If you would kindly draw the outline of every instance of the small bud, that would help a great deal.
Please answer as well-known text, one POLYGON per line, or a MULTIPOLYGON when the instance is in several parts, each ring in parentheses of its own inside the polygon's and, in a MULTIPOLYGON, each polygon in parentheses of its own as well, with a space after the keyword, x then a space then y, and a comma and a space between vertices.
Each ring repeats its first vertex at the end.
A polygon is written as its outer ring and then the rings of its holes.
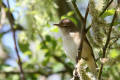
POLYGON ((107 58, 101 58, 100 61, 104 64, 110 60, 107 58))

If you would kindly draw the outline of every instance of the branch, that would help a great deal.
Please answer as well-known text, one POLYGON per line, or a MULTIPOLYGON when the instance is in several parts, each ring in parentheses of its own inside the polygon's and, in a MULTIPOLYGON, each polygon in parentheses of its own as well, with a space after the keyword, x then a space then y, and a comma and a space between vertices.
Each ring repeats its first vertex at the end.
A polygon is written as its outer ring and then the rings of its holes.
MULTIPOLYGON (((110 45, 109 43, 109 47, 107 48, 112 49, 112 46, 119 40, 120 36, 119 34, 117 37, 111 37, 111 41, 114 40, 110 45)), ((119 47, 114 47, 117 48, 119 47)))
MULTIPOLYGON (((17 24, 16 23, 17 27, 13 30, 17 31, 26 30, 24 29, 23 28, 21 25, 17 24)), ((1 32, 0 33, 2 35, 3 35, 12 31, 12 29, 9 29, 9 30, 1 32)))
POLYGON ((103 15, 103 14, 107 9, 113 1, 114 0, 111 0, 106 6, 100 14, 99 16, 103 15))
POLYGON ((81 21, 82 22, 84 22, 84 19, 82 15, 77 6, 75 2, 77 1, 73 0, 72 0, 72 4, 77 14, 81 21))
POLYGON ((79 16, 79 17, 83 23, 81 31, 81 39, 80 44, 78 49, 78 53, 76 57, 76 64, 75 73, 73 74, 73 78, 71 79, 75 80, 79 80, 81 76, 82 79, 82 74, 81 72, 79 77, 79 75, 77 69, 78 71, 78 66, 76 65, 79 65, 79 62, 81 58, 81 56, 83 44, 84 39, 86 34, 85 33, 85 28, 86 30, 85 26, 86 28, 86 23, 89 10, 89 3, 87 8, 86 10, 85 17, 86 18, 83 18, 75 2, 76 1, 72 1, 72 3, 74 7, 75 10, 79 16))
POLYGON ((81 39, 80 44, 78 50, 78 54, 76 63, 77 62, 81 59, 81 57, 82 50, 84 38, 86 37, 86 32, 85 31, 86 27, 86 23, 89 10, 89 3, 88 6, 86 10, 84 22, 81 30, 81 39))
MULTIPOLYGON (((22 63, 20 57, 19 52, 17 48, 16 38, 15 35, 15 31, 13 27, 15 25, 15 21, 13 16, 11 12, 10 13, 10 8, 9 1, 7 0, 8 7, 8 11, 6 13, 7 16, 10 23, 10 24, 12 31, 13 38, 14 42, 14 46, 16 53, 16 54, 18 58, 18 64, 20 69, 21 77, 20 75, 21 80, 25 80, 24 73, 22 66, 22 63)), ((5 7, 6 7, 4 3, 2 1, 2 5, 5 7)))
MULTIPOLYGON (((14 25, 18 27, 14 28, 14 27, 12 28, 16 31, 17 30, 26 30, 19 24, 15 24, 15 20, 12 13, 8 10, 6 11, 6 15, 10 23, 14 24, 14 25)), ((7 7, 2 1, 2 7, 7 8, 7 7)))
POLYGON ((87 29, 86 27, 85 33, 88 34, 86 33, 90 30, 91 26, 90 24, 87 29))
MULTIPOLYGON (((24 71, 24 74, 33 75, 34 74, 38 74, 46 76, 46 77, 52 74, 57 73, 66 73, 68 71, 64 70, 63 70, 61 71, 56 72, 48 71, 43 72, 39 71, 24 71)), ((8 71, 10 72, 4 71, 0 71, 0 74, 7 74, 5 75, 12 74, 10 75, 14 74, 18 74, 18 75, 22 73, 18 71, 8 71)))
MULTIPOLYGON (((110 25, 109 32, 108 33, 106 42, 104 47, 103 48, 103 54, 102 58, 105 58, 106 51, 109 43, 110 42, 110 38, 112 30, 113 25, 116 17, 117 16, 116 11, 115 11, 112 21, 110 25)), ((102 71, 103 67, 103 65, 102 63, 99 71, 98 80, 101 80, 102 71)))
POLYGON ((116 43, 119 39, 120 38, 116 38, 109 46, 108 48, 111 48, 112 45, 116 43))

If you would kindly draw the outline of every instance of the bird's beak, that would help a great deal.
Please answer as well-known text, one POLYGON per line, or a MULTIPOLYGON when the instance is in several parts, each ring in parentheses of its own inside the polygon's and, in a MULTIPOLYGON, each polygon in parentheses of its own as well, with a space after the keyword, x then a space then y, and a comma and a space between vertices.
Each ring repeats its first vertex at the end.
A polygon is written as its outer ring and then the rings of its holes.
POLYGON ((60 26, 60 24, 54 24, 52 25, 59 26, 60 26))

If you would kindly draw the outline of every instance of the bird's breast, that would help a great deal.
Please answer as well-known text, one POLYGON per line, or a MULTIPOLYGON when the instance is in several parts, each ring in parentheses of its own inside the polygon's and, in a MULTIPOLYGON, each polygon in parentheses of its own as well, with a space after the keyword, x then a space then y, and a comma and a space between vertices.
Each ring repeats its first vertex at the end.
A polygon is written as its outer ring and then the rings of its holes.
POLYGON ((67 34, 62 37, 63 41, 63 47, 66 54, 71 60, 75 61, 77 54, 78 47, 80 42, 80 38, 78 33, 74 33, 70 32, 72 33, 67 34))

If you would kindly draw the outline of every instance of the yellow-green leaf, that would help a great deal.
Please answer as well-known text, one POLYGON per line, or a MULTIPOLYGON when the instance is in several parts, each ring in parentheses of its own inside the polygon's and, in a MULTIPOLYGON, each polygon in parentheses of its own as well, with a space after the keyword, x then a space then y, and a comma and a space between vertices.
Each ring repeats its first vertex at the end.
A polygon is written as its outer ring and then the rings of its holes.
POLYGON ((110 51, 110 57, 112 58, 116 58, 119 54, 120 56, 120 52, 118 50, 114 49, 110 51))

